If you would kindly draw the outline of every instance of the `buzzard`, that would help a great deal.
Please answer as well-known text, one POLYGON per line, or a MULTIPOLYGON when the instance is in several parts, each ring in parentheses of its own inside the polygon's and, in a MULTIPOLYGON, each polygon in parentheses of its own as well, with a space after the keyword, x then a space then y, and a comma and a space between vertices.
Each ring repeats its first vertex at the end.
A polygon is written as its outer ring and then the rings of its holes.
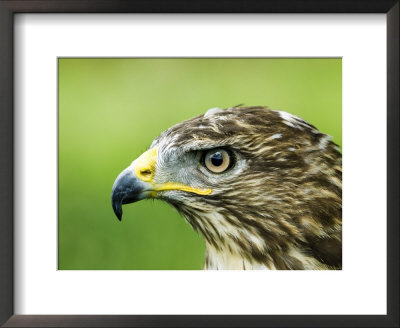
POLYGON ((149 149, 138 158, 117 177, 112 189, 112 207, 118 219, 122 219, 122 205, 153 197, 165 201, 181 213, 190 225, 204 237, 206 245, 204 269, 335 270, 342 268, 342 246, 341 153, 337 145, 332 142, 330 137, 302 119, 286 112, 273 110, 261 106, 253 107, 236 106, 228 109, 212 108, 202 115, 177 124, 165 131, 153 141, 149 149))

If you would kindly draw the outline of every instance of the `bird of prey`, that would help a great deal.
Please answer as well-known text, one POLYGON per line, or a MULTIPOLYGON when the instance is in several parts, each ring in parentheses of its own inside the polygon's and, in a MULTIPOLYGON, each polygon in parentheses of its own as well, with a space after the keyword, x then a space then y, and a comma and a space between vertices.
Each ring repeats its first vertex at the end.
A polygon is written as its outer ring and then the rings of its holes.
POLYGON ((148 198, 160 199, 172 205, 205 240, 206 248, 204 269, 330 270, 342 269, 342 170, 340 150, 330 137, 302 119, 286 112, 273 110, 261 106, 245 107, 240 105, 228 109, 212 108, 204 114, 180 123, 168 129, 153 141, 149 149, 139 157, 117 177, 112 189, 112 205, 117 218, 122 219, 122 205, 148 198))

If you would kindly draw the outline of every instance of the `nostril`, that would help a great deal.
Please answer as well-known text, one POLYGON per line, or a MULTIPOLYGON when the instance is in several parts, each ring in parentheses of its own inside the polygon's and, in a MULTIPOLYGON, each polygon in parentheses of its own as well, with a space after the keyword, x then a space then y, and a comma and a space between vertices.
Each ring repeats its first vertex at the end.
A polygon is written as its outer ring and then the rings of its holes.
POLYGON ((144 177, 150 177, 152 174, 153 173, 149 170, 144 170, 140 171, 140 174, 144 177))

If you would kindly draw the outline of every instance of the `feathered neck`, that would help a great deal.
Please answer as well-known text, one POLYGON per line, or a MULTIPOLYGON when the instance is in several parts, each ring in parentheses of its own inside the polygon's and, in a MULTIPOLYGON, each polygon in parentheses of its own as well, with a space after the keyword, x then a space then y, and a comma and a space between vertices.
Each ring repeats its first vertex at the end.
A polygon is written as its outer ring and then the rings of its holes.
POLYGON ((267 260, 260 262, 244 254, 241 255, 233 253, 227 249, 217 250, 212 246, 206 243, 206 252, 205 257, 204 270, 277 270, 282 269, 293 270, 319 270, 334 269, 336 268, 322 264, 313 257, 305 255, 297 248, 292 248, 286 252, 275 252, 273 257, 266 253, 267 260))
MULTIPOLYGON (((224 217, 218 211, 211 214, 204 214, 194 220, 193 215, 187 219, 194 229, 202 234, 206 242, 206 249, 204 269, 209 270, 318 270, 341 269, 341 263, 329 263, 326 258, 333 255, 331 253, 332 241, 335 249, 341 252, 337 245, 339 239, 335 238, 333 230, 331 237, 327 234, 320 245, 310 245, 297 228, 291 233, 279 232, 280 241, 276 237, 271 241, 271 231, 262 230, 261 226, 254 227, 248 222, 243 224, 243 217, 239 224, 234 224, 232 218, 224 217)), ((272 226, 267 226, 263 229, 272 229, 272 226)), ((303 218, 305 224, 309 223, 307 219, 303 218)))
POLYGON ((191 226, 204 237, 206 244, 205 269, 242 269, 293 270, 316 270, 341 269, 341 217, 334 215, 330 217, 324 215, 329 207, 322 208, 325 221, 323 226, 320 220, 312 216, 312 212, 303 211, 301 215, 289 216, 290 208, 285 208, 284 212, 271 212, 267 206, 256 210, 244 210, 240 212, 225 202, 225 207, 210 206, 206 204, 194 203, 189 206, 180 204, 177 208, 191 226), (194 204, 201 204, 195 208, 194 204))
POLYGON ((232 254, 231 252, 222 250, 223 251, 218 251, 212 246, 206 243, 206 250, 204 268, 206 270, 256 270, 254 269, 263 270, 268 270, 277 269, 272 265, 267 266, 266 264, 253 262, 249 258, 241 256, 237 254, 232 254))

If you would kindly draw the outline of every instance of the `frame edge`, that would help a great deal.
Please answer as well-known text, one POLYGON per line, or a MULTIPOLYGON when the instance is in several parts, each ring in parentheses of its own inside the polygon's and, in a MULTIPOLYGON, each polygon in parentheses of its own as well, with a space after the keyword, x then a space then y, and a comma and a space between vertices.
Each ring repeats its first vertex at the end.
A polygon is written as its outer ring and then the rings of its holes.
POLYGON ((1 214, 0 228, 0 324, 4 323, 14 312, 14 305, 13 286, 14 282, 13 273, 13 170, 13 65, 13 16, 12 11, 7 8, 0 2, 0 76, 0 150, 1 154, 0 159, 0 216, 1 214))
POLYGON ((399 205, 398 201, 399 197, 399 151, 400 147, 399 140, 399 44, 399 27, 400 29, 399 18, 400 6, 398 1, 387 14, 387 315, 389 320, 397 327, 399 326, 399 247, 398 239, 399 227, 399 205))

